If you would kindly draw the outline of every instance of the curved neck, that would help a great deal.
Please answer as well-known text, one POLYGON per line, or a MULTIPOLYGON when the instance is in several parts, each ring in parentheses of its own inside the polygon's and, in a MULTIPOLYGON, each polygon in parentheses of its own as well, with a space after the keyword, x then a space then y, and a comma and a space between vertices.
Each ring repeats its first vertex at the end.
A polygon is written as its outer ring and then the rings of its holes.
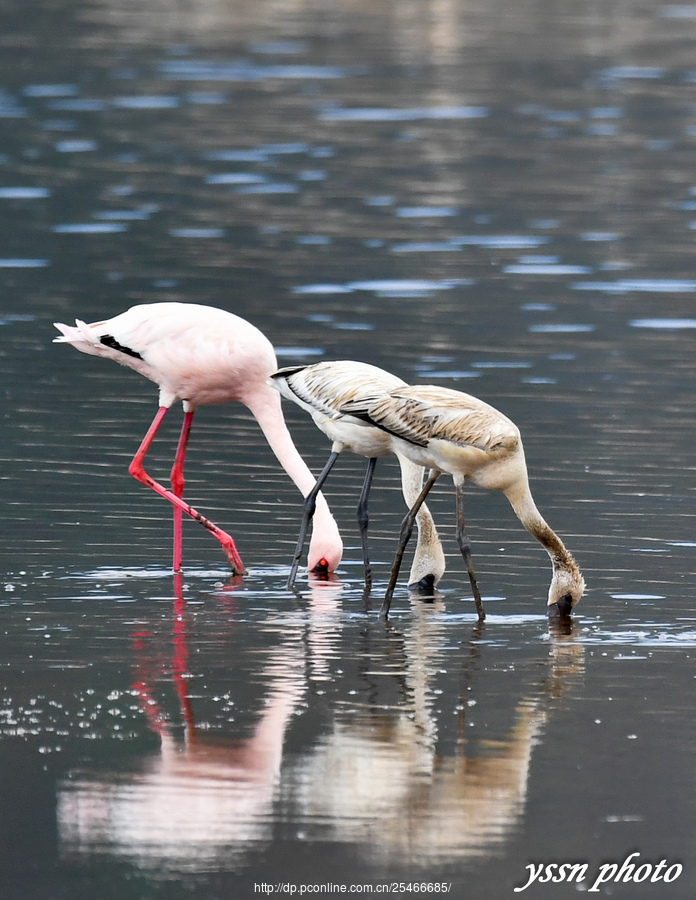
MULTIPOLYGON (((242 400, 256 418, 270 447, 282 466, 305 498, 315 485, 315 478, 294 444, 283 417, 280 393, 270 385, 265 385, 242 400)), ((329 508, 321 493, 317 498, 316 516, 320 523, 328 517, 332 519, 329 508)))
MULTIPOLYGON (((409 578, 409 584, 415 584, 428 575, 434 576, 436 584, 445 572, 445 558, 440 539, 432 515, 424 502, 417 513, 418 538, 409 578)), ((407 506, 411 510, 423 488, 423 468, 398 452, 396 454, 401 470, 402 493, 407 506)))
POLYGON ((524 485, 516 485, 505 492, 516 514, 524 526, 542 545, 546 550, 553 564, 554 569, 558 566, 568 569, 576 564, 561 540, 546 522, 537 508, 526 480, 524 485))
MULTIPOLYGON (((396 453, 397 458, 400 465, 401 473, 402 493, 407 506, 410 510, 418 498, 423 488, 423 477, 424 471, 422 466, 418 465, 400 453, 396 453)), ((420 534, 427 533, 427 540, 432 540, 433 531, 437 536, 432 516, 424 502, 417 513, 417 520, 420 534)))

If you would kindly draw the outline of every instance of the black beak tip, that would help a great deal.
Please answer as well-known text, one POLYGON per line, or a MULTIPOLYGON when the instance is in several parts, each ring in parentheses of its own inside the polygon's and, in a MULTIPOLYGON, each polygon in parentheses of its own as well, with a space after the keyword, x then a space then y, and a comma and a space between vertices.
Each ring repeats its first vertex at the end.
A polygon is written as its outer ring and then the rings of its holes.
POLYGON ((428 574, 418 581, 408 585, 409 592, 417 597, 433 600, 435 596, 435 576, 432 574, 428 574))
POLYGON ((570 617, 572 610, 572 596, 568 594, 559 599, 557 602, 549 607, 549 616, 553 617, 566 618, 570 617))

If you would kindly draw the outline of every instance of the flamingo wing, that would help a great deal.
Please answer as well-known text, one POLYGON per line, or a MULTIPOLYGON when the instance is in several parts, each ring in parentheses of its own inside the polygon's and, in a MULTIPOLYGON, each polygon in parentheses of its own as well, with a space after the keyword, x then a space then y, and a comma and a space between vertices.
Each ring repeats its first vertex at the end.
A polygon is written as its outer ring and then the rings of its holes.
POLYGON ((433 440, 441 440, 461 446, 470 446, 487 453, 499 450, 512 451, 519 442, 519 431, 512 422, 492 407, 470 395, 433 386, 418 386, 391 391, 386 397, 377 397, 370 401, 345 404, 342 411, 362 419, 416 446, 425 447, 433 440))

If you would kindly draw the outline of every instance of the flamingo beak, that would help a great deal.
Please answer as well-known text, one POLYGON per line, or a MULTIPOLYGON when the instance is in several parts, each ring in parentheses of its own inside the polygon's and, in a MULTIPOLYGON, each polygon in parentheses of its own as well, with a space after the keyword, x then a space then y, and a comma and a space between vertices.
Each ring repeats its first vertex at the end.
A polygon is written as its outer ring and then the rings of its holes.
POLYGON ((426 575, 417 582, 408 585, 409 592, 415 596, 433 602, 436 596, 435 581, 435 576, 431 574, 426 575))
POLYGON ((311 572, 321 579, 327 581, 330 574, 329 564, 325 557, 323 557, 316 563, 311 572))
POLYGON ((571 594, 567 594, 558 600, 554 605, 557 609, 557 614, 561 617, 568 617, 571 615, 572 607, 572 598, 571 594))

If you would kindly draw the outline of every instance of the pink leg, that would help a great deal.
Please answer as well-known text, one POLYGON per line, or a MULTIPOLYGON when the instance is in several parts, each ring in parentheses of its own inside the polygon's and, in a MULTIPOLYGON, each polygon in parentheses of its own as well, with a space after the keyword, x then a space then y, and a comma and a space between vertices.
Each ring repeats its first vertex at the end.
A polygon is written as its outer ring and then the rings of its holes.
POLYGON ((168 410, 164 407, 160 407, 129 468, 129 473, 135 478, 171 502, 176 507, 200 523, 218 539, 236 574, 244 574, 244 567, 233 540, 230 536, 204 517, 174 493, 166 489, 145 472, 143 465, 143 461, 168 410))
POLYGON ((149 666, 145 665, 151 661, 146 654, 149 641, 152 637, 152 633, 140 631, 132 634, 136 665, 136 676, 132 686, 132 690, 138 698, 142 708, 145 713, 154 732, 162 738, 167 734, 167 727, 166 720, 159 705, 153 696, 151 688, 152 679, 149 666))
MULTIPOLYGON (((172 492, 178 497, 182 498, 185 484, 184 473, 185 458, 193 419, 193 412, 185 412, 184 419, 174 464, 171 473, 172 492)), ((174 541, 173 572, 180 572, 182 567, 182 521, 183 511, 178 506, 174 506, 174 541)))
POLYGON ((188 693, 188 679, 189 673, 188 666, 187 623, 186 613, 187 605, 183 595, 182 573, 174 573, 174 580, 175 597, 174 602, 174 627, 173 642, 174 646, 173 667, 173 677, 184 720, 187 742, 192 742, 196 740, 196 729, 192 706, 188 693))

